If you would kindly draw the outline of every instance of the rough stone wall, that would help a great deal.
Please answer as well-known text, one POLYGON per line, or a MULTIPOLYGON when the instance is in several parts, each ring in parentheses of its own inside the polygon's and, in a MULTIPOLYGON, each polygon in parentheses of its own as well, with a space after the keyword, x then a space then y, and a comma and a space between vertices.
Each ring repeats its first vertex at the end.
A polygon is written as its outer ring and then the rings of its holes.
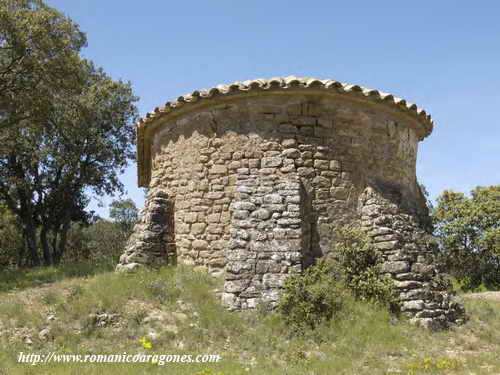
POLYGON ((168 195, 159 189, 149 190, 146 201, 145 207, 141 210, 138 223, 134 226, 134 230, 127 243, 125 251, 120 258, 120 262, 117 266, 117 271, 131 271, 143 265, 160 265, 175 262, 175 254, 171 253, 173 238, 173 234, 170 219, 174 214, 172 205, 168 195))
POLYGON ((301 212, 301 199, 300 180, 296 178, 289 181, 272 174, 260 175, 254 170, 252 174, 248 168, 239 168, 236 197, 231 207, 232 216, 230 233, 231 237, 226 252, 228 262, 226 268, 223 302, 229 309, 241 309, 254 308, 260 301, 275 306, 279 297, 279 291, 288 275, 302 272, 302 261, 304 249, 309 247, 303 223, 304 216, 301 212))
POLYGON ((458 299, 439 284, 435 278, 439 275, 436 268, 432 263, 432 255, 424 240, 428 234, 423 230, 425 223, 418 222, 418 215, 406 212, 400 194, 389 186, 367 187, 360 197, 360 209, 362 226, 368 231, 376 247, 384 259, 382 269, 392 277, 399 292, 401 304, 401 311, 418 323, 428 328, 444 328, 451 322, 459 322, 464 320, 464 309, 458 299))
POLYGON ((219 105, 188 115, 164 125, 155 137, 151 187, 164 189, 175 202, 175 250, 179 262, 206 268, 213 274, 222 274, 227 261, 224 252, 230 239, 231 203, 234 199, 239 168, 259 169, 260 174, 273 174, 284 177, 291 175, 301 177, 305 191, 304 204, 310 205, 309 225, 312 250, 316 257, 325 254, 331 249, 333 238, 332 229, 351 221, 356 214, 357 199, 365 185, 366 175, 399 185, 407 201, 415 201, 415 159, 417 139, 414 130, 400 124, 388 114, 345 102, 336 102, 322 98, 313 101, 305 96, 256 98, 232 104, 219 105))
MULTIPOLYGON (((417 132, 409 119, 377 108, 338 98, 295 94, 291 95, 267 95, 240 99, 210 106, 167 121, 158 128, 152 147, 152 163, 150 189, 167 193, 172 214, 168 234, 157 232, 159 241, 169 244, 164 251, 181 263, 194 265, 216 275, 226 274, 225 301, 228 306, 242 309, 254 306, 258 298, 264 297, 273 302, 284 276, 310 264, 315 258, 327 255, 332 250, 335 240, 335 229, 362 217, 364 224, 374 230, 374 239, 387 256, 388 271, 396 278, 405 301, 402 308, 422 320, 452 316, 454 311, 445 298, 439 302, 421 291, 430 285, 419 254, 425 250, 414 247, 409 234, 424 226, 418 219, 426 217, 415 173, 418 138, 417 132), (293 244, 296 238, 284 237, 283 254, 274 248, 269 237, 262 241, 239 238, 237 228, 241 211, 248 211, 248 215, 257 215, 249 228, 258 238, 269 234, 270 225, 283 229, 284 218, 275 215, 288 215, 288 230, 301 230, 303 243, 300 261, 278 268, 277 256, 297 252, 293 244), (265 194, 276 194, 286 200, 277 186, 299 181, 301 188, 299 198, 302 216, 296 218, 287 207, 272 213, 269 219, 258 218, 260 207, 250 200, 263 198, 265 194), (378 186, 384 194, 396 194, 398 198, 380 202, 365 191, 367 186, 378 186), (260 264, 254 258, 258 246, 276 257, 260 264), (250 189, 252 183, 264 190, 249 194, 237 190, 246 187, 250 189), (234 205, 255 204, 255 210, 234 209, 234 205), (264 193, 265 189, 274 189, 272 193, 264 193)), ((162 253, 140 243, 155 243, 137 232, 131 240, 118 268, 134 267, 135 263, 149 263, 149 253, 162 253)), ((150 225, 146 219, 141 225, 150 225)))

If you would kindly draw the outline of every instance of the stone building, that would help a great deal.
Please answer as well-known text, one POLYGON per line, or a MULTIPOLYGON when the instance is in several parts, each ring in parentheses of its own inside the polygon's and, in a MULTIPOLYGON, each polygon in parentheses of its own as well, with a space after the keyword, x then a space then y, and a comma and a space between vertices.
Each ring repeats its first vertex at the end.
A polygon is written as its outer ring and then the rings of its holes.
POLYGON ((428 223, 428 214, 423 196, 416 179, 417 144, 431 133, 433 126, 430 116, 415 105, 380 91, 334 81, 292 77, 240 82, 182 96, 149 114, 137 126, 137 136, 139 185, 149 188, 145 207, 116 269, 129 270, 145 264, 181 263, 189 264, 225 278, 223 302, 232 309, 254 308, 260 300, 275 303, 284 280, 293 273, 299 273, 316 258, 329 254, 335 242, 335 230, 345 224, 357 222, 368 230, 376 246, 383 254, 385 271, 390 273, 400 291, 402 309, 425 325, 442 324, 459 319, 463 310, 445 291, 437 289, 431 279, 438 272, 427 260, 427 249, 417 240, 425 234, 428 223))

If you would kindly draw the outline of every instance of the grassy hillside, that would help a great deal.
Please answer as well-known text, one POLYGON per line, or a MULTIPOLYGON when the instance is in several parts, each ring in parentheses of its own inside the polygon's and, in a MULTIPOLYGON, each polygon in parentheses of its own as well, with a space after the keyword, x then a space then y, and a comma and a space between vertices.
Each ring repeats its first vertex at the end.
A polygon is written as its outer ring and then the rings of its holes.
POLYGON ((396 322, 385 312, 364 303, 353 303, 340 321, 333 322, 304 337, 291 337, 277 314, 261 310, 255 312, 231 313, 221 307, 217 294, 222 285, 220 281, 182 267, 119 275, 111 271, 98 272, 82 266, 64 270, 50 268, 22 273, 5 273, 0 276, 0 374, 173 374, 207 375, 264 374, 500 374, 500 302, 466 298, 466 307, 471 319, 465 325, 448 332, 434 333, 420 330, 404 322, 396 322), (29 353, 108 354, 218 354, 223 358, 219 363, 131 364, 50 363, 34 365, 15 363, 19 352, 29 353))

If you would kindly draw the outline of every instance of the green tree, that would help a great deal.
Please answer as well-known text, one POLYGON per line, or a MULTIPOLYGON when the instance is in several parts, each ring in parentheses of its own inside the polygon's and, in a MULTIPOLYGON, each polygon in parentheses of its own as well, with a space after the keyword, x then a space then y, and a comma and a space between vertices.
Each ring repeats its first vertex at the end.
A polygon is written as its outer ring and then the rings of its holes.
POLYGON ((32 123, 43 123, 47 114, 56 102, 56 97, 74 95, 80 88, 79 81, 81 80, 78 54, 81 48, 86 45, 86 37, 72 20, 45 4, 40 0, 0 0, 0 130, 13 126, 19 125, 21 121, 30 119, 32 123))
POLYGON ((115 267, 124 248, 128 237, 123 231, 118 223, 99 218, 88 225, 84 225, 77 223, 73 223, 68 233, 68 249, 63 256, 62 263, 83 263, 92 264, 99 268, 102 266, 111 269, 115 267))
POLYGON ((0 196, 21 222, 29 253, 28 261, 32 265, 40 264, 38 247, 41 246, 44 264, 58 264, 65 250, 68 231, 72 222, 86 222, 90 218, 85 208, 89 200, 88 191, 100 196, 123 191, 123 186, 118 177, 135 155, 133 149, 135 138, 134 123, 137 117, 137 110, 134 103, 137 99, 133 94, 129 83, 115 82, 90 62, 83 60, 80 63, 81 75, 85 77, 80 94, 61 98, 47 115, 47 121, 39 126, 27 121, 22 122, 20 126, 12 127, 0 133, 0 196), (37 228, 39 228, 39 238, 37 241, 37 228))
POLYGON ((116 200, 111 203, 110 208, 110 218, 119 224, 125 234, 130 234, 134 225, 138 219, 138 210, 133 200, 131 199, 124 200, 116 200))
POLYGON ((483 284, 490 287, 500 287, 500 185, 494 186, 478 187, 472 190, 470 198, 459 192, 445 191, 438 197, 433 216, 435 228, 435 234, 439 241, 439 253, 441 260, 452 275, 462 282, 465 289, 471 289, 483 284))
POLYGON ((8 266, 17 264, 19 257, 24 246, 22 234, 18 229, 18 224, 16 218, 6 206, 0 203, 0 266, 8 266))
POLYGON ((85 37, 71 20, 40 1, 0 0, 0 114, 0 196, 21 224, 28 251, 26 261, 31 265, 41 264, 38 248, 42 249, 43 261, 46 265, 59 262, 66 248, 67 234, 72 222, 88 222, 89 214, 84 210, 89 200, 88 191, 101 195, 124 191, 118 176, 134 157, 133 148, 135 137, 133 124, 137 117, 136 100, 129 83, 113 80, 91 62, 80 58, 77 53, 86 42, 85 37))

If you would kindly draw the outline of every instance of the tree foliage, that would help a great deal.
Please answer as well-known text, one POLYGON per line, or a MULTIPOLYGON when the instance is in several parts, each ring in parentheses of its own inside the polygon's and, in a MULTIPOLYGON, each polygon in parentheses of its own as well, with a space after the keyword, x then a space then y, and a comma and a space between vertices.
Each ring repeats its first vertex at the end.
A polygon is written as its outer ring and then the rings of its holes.
POLYGON ((68 233, 68 251, 63 255, 62 262, 66 264, 85 263, 94 265, 98 268, 103 265, 107 265, 112 269, 116 265, 128 239, 128 234, 124 232, 118 223, 103 219, 97 219, 89 225, 83 225, 79 223, 73 223, 68 233))
POLYGON ((470 198, 461 193, 447 190, 437 198, 437 205, 434 210, 433 217, 435 228, 435 234, 439 241, 439 252, 441 260, 446 266, 453 276, 463 283, 466 289, 474 288, 482 284, 492 287, 500 287, 500 185, 495 186, 479 187, 472 190, 470 198))
POLYGON ((100 195, 124 191, 119 176, 134 157, 133 147, 135 139, 134 123, 137 117, 136 101, 130 83, 113 80, 91 62, 81 58, 76 54, 85 42, 84 36, 70 20, 39 1, 14 1, 1 1, 1 44, 2 64, 16 50, 20 57, 12 57, 10 65, 5 65, 3 79, 0 84, 8 86, 9 94, 3 98, 8 105, 2 107, 4 113, 0 114, 0 120, 11 125, 0 128, 0 198, 18 219, 28 250, 27 265, 40 265, 39 249, 45 265, 59 263, 66 249, 67 235, 72 222, 88 222, 92 215, 84 210, 89 201, 89 192, 100 195), (21 97, 32 89, 43 94, 40 102, 28 101, 17 107, 13 99, 18 88, 21 97), (24 82, 27 86, 15 86, 24 82), (25 70, 29 73, 22 79, 25 70))
POLYGON ((138 219, 138 210, 133 200, 131 199, 127 199, 125 200, 116 200, 111 203, 110 208, 110 218, 119 224, 124 233, 130 234, 134 225, 138 219))
POLYGON ((86 37, 72 20, 38 0, 0 0, 0 129, 18 125, 22 120, 43 121, 46 114, 56 102, 55 97, 62 95, 71 95, 78 93, 79 87, 78 83, 80 79, 79 58, 78 54, 81 48, 86 45, 86 37))
POLYGON ((18 228, 18 224, 16 218, 5 205, 0 204, 0 266, 8 267, 17 264, 19 257, 24 246, 23 238, 18 228))

